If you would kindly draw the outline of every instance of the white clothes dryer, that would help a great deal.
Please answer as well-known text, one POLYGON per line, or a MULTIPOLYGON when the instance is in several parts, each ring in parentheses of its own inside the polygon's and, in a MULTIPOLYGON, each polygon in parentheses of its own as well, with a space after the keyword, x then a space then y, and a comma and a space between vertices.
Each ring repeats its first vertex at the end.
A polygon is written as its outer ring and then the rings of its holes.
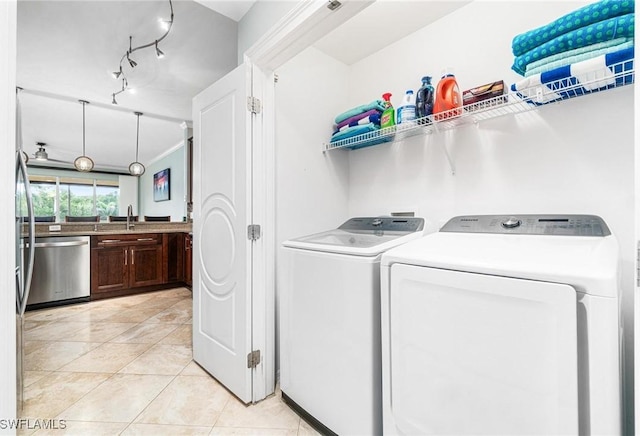
POLYGON ((440 231, 386 252, 382 257, 381 280, 383 383, 383 422, 385 435, 508 435, 618 435, 621 431, 619 352, 619 252, 617 242, 602 219, 595 216, 561 215, 523 215, 519 216, 465 216, 452 218, 440 231))
POLYGON ((372 217, 350 219, 337 229, 284 242, 281 257, 287 271, 279 287, 280 319, 280 378, 283 399, 324 434, 357 435, 381 435, 382 429, 380 331, 380 256, 386 250, 422 236, 424 222, 423 218, 372 217))

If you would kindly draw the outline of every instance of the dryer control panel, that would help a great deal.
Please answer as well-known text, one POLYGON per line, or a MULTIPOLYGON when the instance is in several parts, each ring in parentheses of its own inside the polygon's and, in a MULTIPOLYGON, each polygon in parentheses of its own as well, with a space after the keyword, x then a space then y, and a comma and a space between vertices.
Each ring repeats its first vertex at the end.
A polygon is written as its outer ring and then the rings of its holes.
POLYGON ((417 232, 423 230, 424 226, 424 219, 412 217, 356 217, 348 220, 339 227, 340 230, 362 232, 385 232, 394 231, 408 233, 417 232))
POLYGON ((474 216, 461 216, 455 217, 448 221, 439 231, 443 232, 476 233, 534 235, 579 236, 588 236, 603 237, 611 234, 607 225, 600 217, 593 215, 476 215, 474 216))

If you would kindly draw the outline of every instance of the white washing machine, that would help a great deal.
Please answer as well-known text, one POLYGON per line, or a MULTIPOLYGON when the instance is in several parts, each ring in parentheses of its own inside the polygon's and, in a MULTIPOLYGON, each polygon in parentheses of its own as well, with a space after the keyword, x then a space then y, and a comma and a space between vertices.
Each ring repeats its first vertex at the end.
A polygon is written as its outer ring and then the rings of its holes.
POLYGON ((285 275, 279 289, 280 311, 280 376, 283 399, 324 434, 357 435, 378 435, 382 433, 380 330, 380 256, 386 250, 422 236, 424 222, 423 218, 373 217, 350 219, 337 229, 284 242, 281 259, 285 264, 285 275))
POLYGON ((383 415, 385 435, 618 435, 621 431, 619 352, 618 272, 619 254, 617 242, 602 219, 595 216, 562 215, 466 216, 453 218, 438 232, 389 251, 382 256, 381 280, 383 383, 383 415))

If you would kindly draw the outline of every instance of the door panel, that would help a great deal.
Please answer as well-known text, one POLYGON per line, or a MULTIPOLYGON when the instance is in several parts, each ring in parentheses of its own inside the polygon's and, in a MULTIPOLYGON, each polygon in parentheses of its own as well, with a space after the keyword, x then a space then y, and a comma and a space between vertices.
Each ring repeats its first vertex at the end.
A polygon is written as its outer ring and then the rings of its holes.
POLYGON ((242 65, 194 98, 194 166, 193 291, 194 299, 193 354, 196 361, 244 402, 251 402, 251 370, 247 368, 247 355, 251 350, 251 242, 247 240, 246 229, 251 219, 251 197, 249 192, 251 177, 251 145, 248 133, 251 126, 250 114, 246 107, 249 79, 249 66, 242 65))
POLYGON ((390 338, 389 362, 385 358, 383 374, 390 379, 391 411, 395 427, 391 433, 413 434, 578 434, 577 343, 576 291, 568 285, 395 264, 391 268, 389 304, 389 330, 382 333, 390 338))
POLYGON ((130 287, 137 287, 154 285, 163 283, 163 252, 162 245, 154 246, 133 246, 129 248, 131 261, 130 276, 131 274, 130 287))
POLYGON ((119 290, 128 288, 128 251, 127 247, 115 247, 111 248, 96 248, 92 250, 91 261, 91 292, 95 293, 119 290))

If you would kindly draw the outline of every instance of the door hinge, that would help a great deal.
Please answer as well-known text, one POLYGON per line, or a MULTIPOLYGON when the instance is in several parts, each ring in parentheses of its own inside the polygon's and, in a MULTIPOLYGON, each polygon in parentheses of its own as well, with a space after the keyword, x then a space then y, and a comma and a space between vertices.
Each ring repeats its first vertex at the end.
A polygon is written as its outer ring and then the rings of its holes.
POLYGON ((261 235, 261 229, 260 225, 254 224, 250 225, 248 225, 247 230, 247 236, 249 240, 254 241, 259 239, 261 235))
POLYGON ((260 361, 261 356, 260 355, 260 350, 256 350, 249 353, 248 352, 247 359, 247 367, 250 368, 256 368, 260 361))
POLYGON ((248 96, 250 97, 247 97, 247 109, 253 114, 259 114, 261 111, 261 101, 257 98, 252 96, 248 96))

